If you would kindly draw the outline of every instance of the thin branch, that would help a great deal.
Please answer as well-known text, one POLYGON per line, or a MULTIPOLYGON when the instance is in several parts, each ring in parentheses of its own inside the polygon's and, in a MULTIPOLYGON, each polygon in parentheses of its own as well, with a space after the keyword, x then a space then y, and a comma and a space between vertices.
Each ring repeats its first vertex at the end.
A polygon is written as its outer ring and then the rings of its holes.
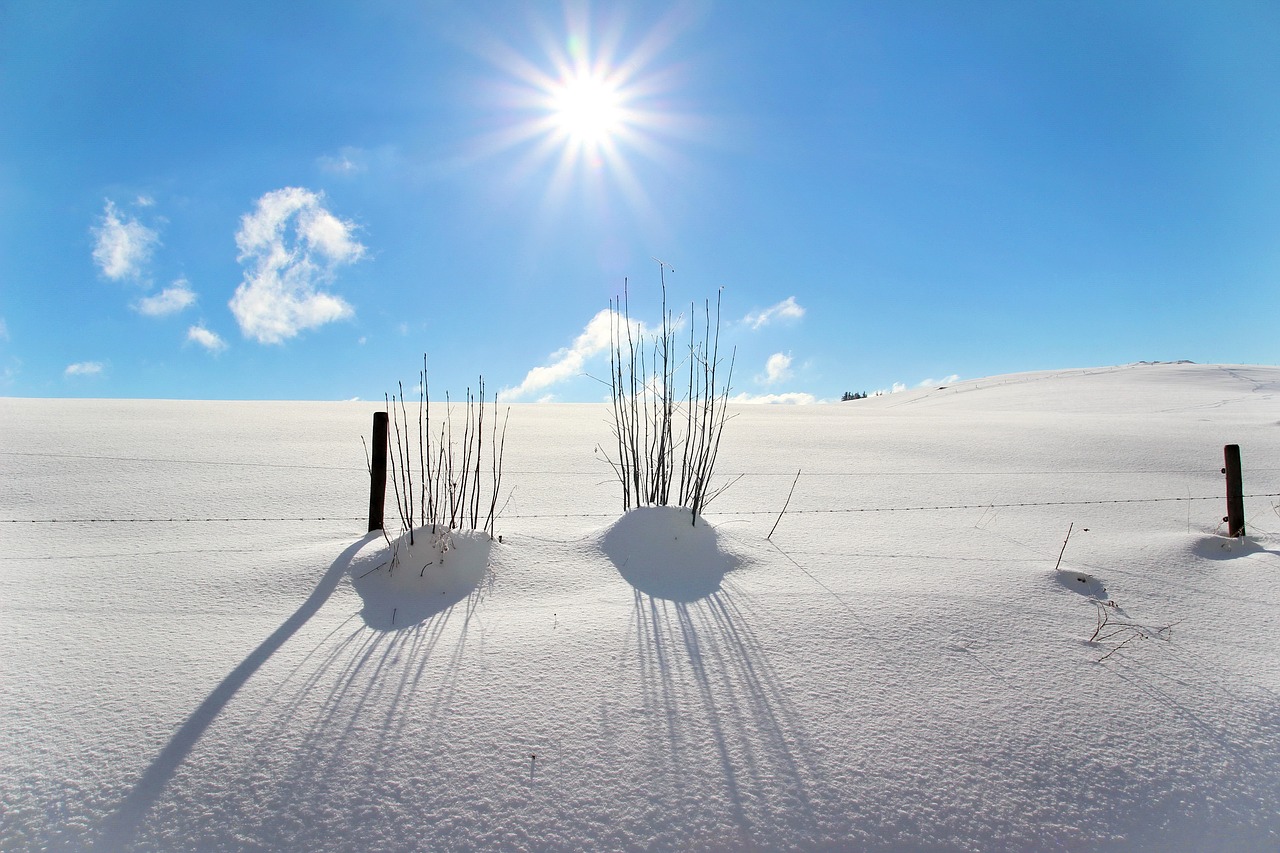
POLYGON ((783 506, 775 523, 766 537, 766 541, 771 540, 771 536, 776 529, 789 505, 792 496, 801 474, 801 470, 798 470, 783 506))

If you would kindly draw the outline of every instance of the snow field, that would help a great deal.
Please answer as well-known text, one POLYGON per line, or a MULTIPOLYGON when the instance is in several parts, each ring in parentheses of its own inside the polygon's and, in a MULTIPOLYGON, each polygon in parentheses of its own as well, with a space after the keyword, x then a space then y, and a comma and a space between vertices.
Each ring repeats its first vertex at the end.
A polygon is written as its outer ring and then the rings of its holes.
MULTIPOLYGON (((1246 493, 1280 492, 1280 368, 1141 365, 1002 377, 836 406, 742 409, 726 428, 720 470, 746 475, 710 507, 701 528, 658 509, 618 516, 618 488, 591 449, 608 438, 604 406, 518 406, 512 410, 505 481, 515 488, 495 543, 460 542, 443 559, 457 574, 424 587, 374 586, 387 544, 357 521, 8 525, 1 527, 0 849, 504 849, 1273 850, 1280 830, 1280 663, 1276 659, 1280 525, 1275 498, 1249 501, 1250 539, 1234 543, 1216 536, 1221 501, 995 507, 999 504, 1221 495, 1221 445, 1243 445, 1246 493), (1126 621, 1171 632, 1121 647, 1088 643, 1103 596, 1126 621), (972 504, 973 509, 833 513, 829 510, 972 504), (805 472, 771 542, 766 539, 798 468, 805 472), (1071 524, 1061 572, 1053 567, 1071 524)), ((180 517, 360 517, 368 488, 359 436, 369 430, 370 405, 0 400, 4 446, 62 455, 4 455, 3 518, 180 517)))

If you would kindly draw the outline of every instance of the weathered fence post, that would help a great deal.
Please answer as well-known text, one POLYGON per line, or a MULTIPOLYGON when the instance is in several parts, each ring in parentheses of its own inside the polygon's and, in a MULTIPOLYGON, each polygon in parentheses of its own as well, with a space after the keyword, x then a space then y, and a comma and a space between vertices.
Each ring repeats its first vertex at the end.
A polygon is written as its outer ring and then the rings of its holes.
POLYGON ((384 525, 384 512, 388 443, 388 414, 384 412, 374 412, 369 509, 369 532, 382 529, 384 525))
POLYGON ((1222 470, 1226 477, 1227 499, 1227 516, 1223 519, 1227 524, 1229 537, 1240 537, 1245 535, 1245 519, 1240 448, 1238 444, 1224 445, 1224 456, 1225 466, 1222 470))

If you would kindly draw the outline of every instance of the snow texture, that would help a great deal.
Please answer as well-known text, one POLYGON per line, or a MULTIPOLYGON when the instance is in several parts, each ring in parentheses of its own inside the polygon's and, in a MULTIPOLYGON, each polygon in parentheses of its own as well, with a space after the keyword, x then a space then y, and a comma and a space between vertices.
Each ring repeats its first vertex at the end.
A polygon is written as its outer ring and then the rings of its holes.
POLYGON ((604 405, 516 405, 509 419, 501 542, 463 532, 419 531, 392 566, 387 537, 363 534, 368 482, 362 446, 373 405, 0 399, 0 648, 0 850, 627 850, 1114 851, 1273 850, 1280 846, 1280 497, 1248 497, 1246 540, 1223 537, 1222 445, 1242 445, 1246 495, 1280 494, 1280 367, 1144 364, 997 377, 836 405, 740 408, 723 435, 721 475, 745 475, 697 518, 665 508, 620 513, 620 489, 593 449, 609 437, 604 405), (1149 638, 1090 642, 1102 613, 1149 638), (286 518, 332 520, 94 522, 129 519, 286 518), (769 540, 797 470, 796 493, 769 540))

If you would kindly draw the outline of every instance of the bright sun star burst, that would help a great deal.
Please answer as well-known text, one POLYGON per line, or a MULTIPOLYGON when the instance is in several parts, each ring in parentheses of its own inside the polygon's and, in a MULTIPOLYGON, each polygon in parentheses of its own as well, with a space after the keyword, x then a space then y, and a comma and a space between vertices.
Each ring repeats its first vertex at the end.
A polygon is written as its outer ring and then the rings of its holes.
POLYGON ((617 86, 605 77, 591 72, 577 72, 571 77, 555 85, 551 92, 551 114, 556 127, 573 142, 582 145, 599 145, 611 141, 624 127, 623 98, 617 86))
POLYGON ((590 6, 566 0, 563 28, 536 19, 527 29, 535 40, 518 45, 495 38, 477 42, 477 49, 502 73, 486 87, 495 108, 493 128, 476 140, 476 150, 482 157, 502 157, 508 169, 498 173, 509 189, 541 184, 548 211, 557 209, 572 196, 605 206, 620 200, 640 222, 658 222, 661 218, 647 190, 643 171, 654 163, 668 171, 682 160, 676 144, 695 140, 699 119, 681 107, 685 74, 663 58, 685 23, 683 18, 663 17, 646 30, 627 27, 623 18, 592 18, 590 6))

